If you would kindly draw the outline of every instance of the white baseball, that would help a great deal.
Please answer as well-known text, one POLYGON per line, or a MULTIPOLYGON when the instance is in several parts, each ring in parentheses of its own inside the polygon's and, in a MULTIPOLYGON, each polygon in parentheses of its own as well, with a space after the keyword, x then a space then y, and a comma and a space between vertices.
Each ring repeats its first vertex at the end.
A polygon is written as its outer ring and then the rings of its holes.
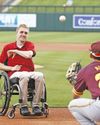
POLYGON ((64 22, 66 19, 67 18, 63 15, 62 14, 59 18, 59 21, 64 22))

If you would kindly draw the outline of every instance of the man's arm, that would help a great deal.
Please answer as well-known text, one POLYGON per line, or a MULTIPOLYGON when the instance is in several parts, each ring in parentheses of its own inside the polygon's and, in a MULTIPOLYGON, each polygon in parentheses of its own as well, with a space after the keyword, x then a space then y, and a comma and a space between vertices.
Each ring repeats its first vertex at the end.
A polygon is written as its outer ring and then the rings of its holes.
POLYGON ((80 92, 76 91, 77 90, 73 87, 72 91, 73 95, 73 99, 80 98, 81 95, 82 97, 83 93, 84 92, 80 92))
POLYGON ((30 51, 26 51, 14 50, 10 50, 6 53, 8 53, 8 56, 13 55, 13 57, 17 54, 25 58, 31 58, 36 55, 36 52, 35 51, 31 51, 30 49, 30 51))
POLYGON ((73 99, 76 99, 81 97, 79 95, 75 95, 73 92, 73 99))
POLYGON ((12 67, 13 66, 7 66, 2 63, 0 63, 0 70, 9 71, 16 71, 20 70, 21 66, 22 65, 16 65, 12 67))

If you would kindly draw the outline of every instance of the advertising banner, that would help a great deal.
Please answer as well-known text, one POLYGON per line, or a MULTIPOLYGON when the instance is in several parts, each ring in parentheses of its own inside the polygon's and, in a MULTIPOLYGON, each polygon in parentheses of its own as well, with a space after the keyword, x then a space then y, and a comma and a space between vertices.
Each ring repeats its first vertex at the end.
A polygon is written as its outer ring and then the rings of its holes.
POLYGON ((73 15, 73 28, 82 29, 100 29, 100 15, 73 15))
POLYGON ((36 20, 36 14, 0 14, 0 27, 17 27, 21 24, 25 24, 29 27, 33 27, 32 28, 36 27, 37 23, 36 25, 37 20, 36 22, 37 18, 36 20))

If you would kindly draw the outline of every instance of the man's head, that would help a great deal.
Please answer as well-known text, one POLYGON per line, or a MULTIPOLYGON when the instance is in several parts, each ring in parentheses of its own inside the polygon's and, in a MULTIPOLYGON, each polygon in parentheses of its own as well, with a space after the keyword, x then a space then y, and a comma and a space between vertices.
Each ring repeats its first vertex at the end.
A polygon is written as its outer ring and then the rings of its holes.
POLYGON ((22 43, 26 41, 28 36, 29 30, 29 29, 26 24, 23 24, 19 25, 19 26, 16 30, 16 40, 22 43))
POLYGON ((100 41, 98 41, 96 42, 91 44, 90 53, 90 57, 94 58, 95 59, 100 60, 100 41))

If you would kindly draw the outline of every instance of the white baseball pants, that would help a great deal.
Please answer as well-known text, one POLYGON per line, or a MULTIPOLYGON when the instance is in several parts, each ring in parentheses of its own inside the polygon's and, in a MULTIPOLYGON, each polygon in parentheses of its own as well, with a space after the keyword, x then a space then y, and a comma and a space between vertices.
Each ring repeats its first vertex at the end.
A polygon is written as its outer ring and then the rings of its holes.
POLYGON ((39 72, 34 72, 36 71, 32 72, 23 71, 21 72, 17 72, 13 73, 10 77, 10 79, 13 78, 18 77, 19 79, 19 86, 21 89, 21 98, 23 102, 22 105, 26 105, 27 103, 27 94, 28 84, 29 78, 33 78, 35 81, 35 94, 33 102, 33 106, 35 106, 39 105, 40 100, 43 95, 44 87, 45 82, 44 79, 43 73, 39 72))
POLYGON ((95 123, 100 121, 100 100, 98 99, 95 100, 95 99, 77 98, 79 99, 75 99, 70 102, 68 106, 69 109, 72 114, 80 124, 81 125, 95 125, 97 124, 95 123))

